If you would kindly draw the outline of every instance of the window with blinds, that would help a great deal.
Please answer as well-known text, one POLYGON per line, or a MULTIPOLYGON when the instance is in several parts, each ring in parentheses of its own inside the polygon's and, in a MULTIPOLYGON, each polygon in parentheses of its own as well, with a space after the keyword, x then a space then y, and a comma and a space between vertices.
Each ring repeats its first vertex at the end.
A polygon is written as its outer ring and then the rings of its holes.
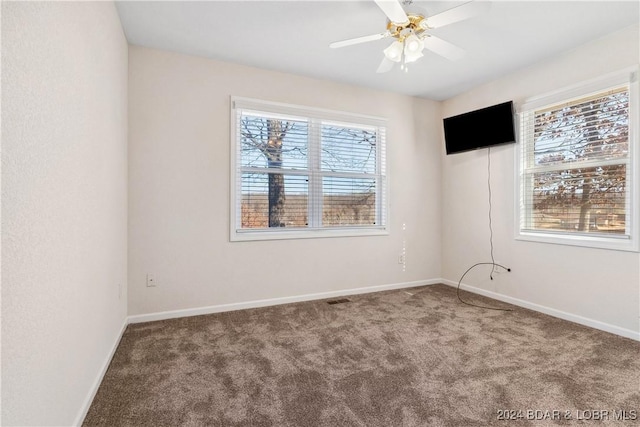
POLYGON ((232 98, 232 219, 231 240, 243 240, 333 236, 339 235, 381 234, 386 230, 385 123, 383 119, 241 98, 232 98))
POLYGON ((521 139, 520 174, 520 235, 547 236, 557 240, 569 237, 572 244, 637 250, 637 238, 632 239, 634 228, 638 226, 634 206, 637 202, 637 192, 634 186, 634 156, 638 146, 633 144, 631 114, 638 114, 628 76, 626 82, 592 92, 570 97, 550 103, 540 100, 523 106, 520 118, 521 139))

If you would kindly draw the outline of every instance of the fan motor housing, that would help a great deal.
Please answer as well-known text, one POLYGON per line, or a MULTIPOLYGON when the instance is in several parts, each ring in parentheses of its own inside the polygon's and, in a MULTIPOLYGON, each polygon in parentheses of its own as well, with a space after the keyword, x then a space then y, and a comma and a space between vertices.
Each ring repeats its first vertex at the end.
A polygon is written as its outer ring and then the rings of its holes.
POLYGON ((387 29, 389 32, 391 37, 398 39, 399 41, 403 41, 406 37, 412 33, 418 35, 424 32, 428 26, 426 24, 425 18, 423 15, 407 13, 409 21, 407 24, 399 25, 393 22, 389 21, 387 25, 387 29))

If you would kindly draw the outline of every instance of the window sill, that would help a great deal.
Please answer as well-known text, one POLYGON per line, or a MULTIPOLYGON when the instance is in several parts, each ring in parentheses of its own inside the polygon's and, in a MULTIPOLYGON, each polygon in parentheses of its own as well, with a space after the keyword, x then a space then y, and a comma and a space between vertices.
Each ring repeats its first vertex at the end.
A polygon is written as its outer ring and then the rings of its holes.
POLYGON ((380 228, 374 229, 370 228, 364 229, 358 229, 350 228, 348 229, 321 229, 299 230, 284 231, 280 230, 274 230, 238 231, 232 230, 230 236, 230 242, 253 241, 282 240, 324 238, 347 237, 378 236, 390 235, 388 228, 380 228))
POLYGON ((520 231, 516 236, 515 240, 543 243, 573 246, 584 247, 598 249, 612 250, 632 252, 639 252, 638 241, 630 238, 622 237, 606 237, 598 236, 570 235, 559 233, 553 233, 520 231))

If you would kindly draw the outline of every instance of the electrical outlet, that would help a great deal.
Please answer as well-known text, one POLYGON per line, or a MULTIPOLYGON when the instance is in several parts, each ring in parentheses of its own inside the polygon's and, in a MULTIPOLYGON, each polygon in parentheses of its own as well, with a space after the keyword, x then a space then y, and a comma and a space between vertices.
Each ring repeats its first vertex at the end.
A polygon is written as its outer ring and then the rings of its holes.
MULTIPOLYGON (((511 269, 509 268, 505 268, 501 267, 498 265, 496 265, 494 269, 493 270, 493 274, 502 274, 506 273, 511 272, 511 269)), ((500 264, 501 263, 497 263, 495 264, 500 264)))
POLYGON ((155 287, 156 285, 155 275, 148 273, 147 275, 147 279, 146 286, 149 287, 155 287))

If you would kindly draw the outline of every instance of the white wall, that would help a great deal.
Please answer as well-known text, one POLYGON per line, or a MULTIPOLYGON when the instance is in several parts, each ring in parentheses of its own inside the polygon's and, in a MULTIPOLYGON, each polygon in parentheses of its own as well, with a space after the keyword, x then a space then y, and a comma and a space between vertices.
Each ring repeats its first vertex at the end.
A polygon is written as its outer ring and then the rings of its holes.
MULTIPOLYGON (((514 175, 514 145, 492 148, 493 228, 496 261, 509 265, 513 273, 498 275, 493 282, 488 279, 488 268, 480 268, 465 278, 464 282, 475 287, 593 320, 637 333, 639 329, 640 283, 638 253, 631 253, 518 241, 514 241, 514 186, 517 182, 514 175)), ((639 28, 634 26, 595 41, 562 55, 483 86, 444 102, 442 108, 443 118, 500 102, 512 100, 517 104, 528 98, 556 90, 639 63, 639 28)), ((490 261, 489 248, 487 170, 487 150, 442 157, 443 203, 443 274, 446 279, 457 281, 467 268, 476 262, 490 261)))
POLYGON ((2 2, 2 266, 2 425, 69 425, 80 420, 96 381, 120 333, 126 316, 127 210, 127 45, 114 5, 106 2, 61 3, 2 2), (118 285, 124 287, 120 298, 118 285))
POLYGON ((439 103, 195 57, 131 46, 129 56, 129 314, 133 315, 341 290, 359 287, 407 282, 440 277, 440 166, 439 103), (387 236, 251 242, 229 242, 229 99, 233 95, 387 117, 391 234, 387 236), (407 242, 407 271, 403 272, 397 260, 405 237, 407 242), (146 273, 155 273, 157 288, 146 288, 146 273))
MULTIPOLYGON (((638 63, 638 27, 634 27, 441 103, 144 48, 128 47, 112 3, 2 3, 2 266, 2 425, 67 425, 79 421, 128 312, 132 315, 342 290, 358 287, 420 281, 442 277, 455 281, 471 263, 489 260, 486 191, 486 151, 443 156, 440 118, 510 99, 517 101, 638 63), (391 232, 390 236, 229 243, 229 95, 243 96, 387 117, 391 232), (396 263, 404 239, 407 247, 407 272, 396 263), (145 274, 154 272, 158 287, 146 288, 145 274), (127 107, 130 121, 127 153, 127 107)), ((465 281, 477 287, 638 332, 640 265, 638 254, 513 241, 514 145, 493 149, 493 214, 497 260, 513 267, 513 273, 488 281, 486 270, 469 275, 465 281)))

